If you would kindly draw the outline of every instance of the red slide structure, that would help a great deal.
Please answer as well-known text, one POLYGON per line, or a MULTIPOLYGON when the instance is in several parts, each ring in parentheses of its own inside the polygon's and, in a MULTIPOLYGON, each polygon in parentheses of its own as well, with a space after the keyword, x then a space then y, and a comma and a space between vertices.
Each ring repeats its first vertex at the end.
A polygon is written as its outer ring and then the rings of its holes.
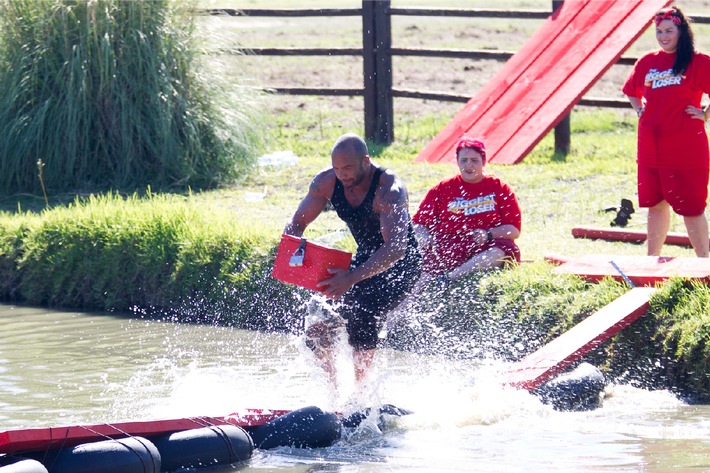
POLYGON ((439 134, 421 152, 415 160, 432 162, 453 161, 456 142, 462 134, 469 133, 486 142, 489 162, 512 164, 520 162, 532 149, 572 108, 578 101, 650 24, 654 13, 672 2, 668 0, 566 0, 545 22, 533 36, 465 106, 439 134))

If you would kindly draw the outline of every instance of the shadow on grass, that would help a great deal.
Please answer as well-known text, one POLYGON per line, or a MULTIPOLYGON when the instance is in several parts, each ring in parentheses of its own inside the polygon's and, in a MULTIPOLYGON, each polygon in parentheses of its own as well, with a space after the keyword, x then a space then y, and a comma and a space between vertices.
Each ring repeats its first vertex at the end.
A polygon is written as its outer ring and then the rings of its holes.
POLYGON ((370 157, 378 157, 382 155, 386 151, 390 144, 381 143, 377 143, 369 140, 366 140, 370 157))
POLYGON ((54 194, 48 194, 47 201, 41 191, 37 194, 25 193, 18 193, 10 195, 0 195, 0 211, 12 214, 20 214, 26 212, 39 213, 43 211, 57 208, 68 207, 76 202, 90 197, 111 194, 125 198, 136 196, 142 199, 147 198, 151 195, 164 194, 172 194, 177 196, 186 197, 193 193, 205 190, 209 190, 213 188, 192 188, 184 186, 175 186, 170 188, 158 189, 147 188, 93 189, 54 194))
POLYGON ((567 162, 567 158, 570 152, 568 151, 555 150, 551 157, 550 162, 559 163, 563 163, 567 162))

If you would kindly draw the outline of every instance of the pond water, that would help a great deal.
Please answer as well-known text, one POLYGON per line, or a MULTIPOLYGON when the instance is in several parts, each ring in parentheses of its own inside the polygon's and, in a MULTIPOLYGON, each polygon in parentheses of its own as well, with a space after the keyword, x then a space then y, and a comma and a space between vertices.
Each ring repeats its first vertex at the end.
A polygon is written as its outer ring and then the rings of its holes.
MULTIPOLYGON (((710 405, 687 405, 665 391, 650 392, 627 386, 610 386, 602 408, 589 412, 556 412, 526 392, 502 388, 496 379, 497 366, 383 349, 379 352, 373 385, 366 403, 389 403, 412 410, 414 414, 400 418, 382 431, 368 424, 329 448, 308 450, 284 448, 258 452, 239 472, 389 472, 444 471, 491 472, 710 472, 710 405)), ((0 431, 20 428, 196 416, 222 416, 243 408, 295 409, 313 404, 331 411, 347 407, 353 381, 344 375, 344 388, 333 393, 299 337, 197 325, 186 325, 101 314, 63 312, 0 305, 0 431)))

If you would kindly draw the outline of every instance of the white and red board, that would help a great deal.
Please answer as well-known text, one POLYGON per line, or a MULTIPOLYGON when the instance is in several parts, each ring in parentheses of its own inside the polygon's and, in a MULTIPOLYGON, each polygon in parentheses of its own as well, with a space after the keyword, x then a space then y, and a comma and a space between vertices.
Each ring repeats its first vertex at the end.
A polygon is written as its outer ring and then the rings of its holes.
POLYGON ((545 257, 549 261, 559 265, 553 271, 560 274, 574 274, 592 282, 596 282, 606 277, 611 277, 620 281, 624 280, 624 275, 636 285, 654 285, 665 281, 672 277, 676 277, 700 280, 710 284, 710 259, 706 258, 621 255, 597 254, 589 254, 575 257, 553 256, 545 257))
POLYGON ((561 372, 584 355, 629 325, 643 315, 647 310, 650 298, 656 290, 648 287, 633 288, 633 289, 588 317, 558 337, 513 365, 505 375, 505 384, 518 388, 533 390, 561 372))

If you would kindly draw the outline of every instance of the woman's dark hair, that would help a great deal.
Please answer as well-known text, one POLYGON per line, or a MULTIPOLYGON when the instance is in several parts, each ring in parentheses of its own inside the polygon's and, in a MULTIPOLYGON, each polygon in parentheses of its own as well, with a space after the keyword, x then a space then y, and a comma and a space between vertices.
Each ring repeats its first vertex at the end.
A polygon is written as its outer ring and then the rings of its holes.
POLYGON ((675 23, 679 31, 679 35, 676 53, 676 57, 672 71, 674 75, 682 74, 689 66, 695 52, 694 36, 690 24, 692 20, 684 14, 679 7, 675 6, 658 11, 655 18, 656 25, 665 19, 669 19, 675 23), (678 22, 672 17, 681 20, 678 22))

